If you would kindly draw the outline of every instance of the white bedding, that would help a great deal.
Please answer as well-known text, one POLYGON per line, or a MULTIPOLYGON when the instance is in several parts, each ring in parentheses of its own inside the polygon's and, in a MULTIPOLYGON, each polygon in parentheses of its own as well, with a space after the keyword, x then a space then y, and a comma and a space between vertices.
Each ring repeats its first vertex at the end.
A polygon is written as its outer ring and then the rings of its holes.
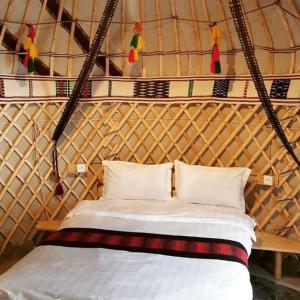
MULTIPOLYGON (((93 299, 102 300, 149 299, 174 300, 178 299, 225 300, 252 300, 252 290, 247 268, 240 263, 213 259, 204 259, 186 258, 154 254, 130 252, 117 250, 87 248, 73 248, 57 246, 41 246, 36 248, 7 272, 0 277, 0 299, 33 300, 64 299, 93 299)), ((125 231, 148 232, 166 234, 219 238, 232 240, 242 243, 250 255, 252 242, 255 237, 254 232, 254 221, 237 209, 184 203, 178 201, 116 200, 101 200, 97 201, 82 201, 69 213, 60 228, 77 227, 96 228, 125 231)))

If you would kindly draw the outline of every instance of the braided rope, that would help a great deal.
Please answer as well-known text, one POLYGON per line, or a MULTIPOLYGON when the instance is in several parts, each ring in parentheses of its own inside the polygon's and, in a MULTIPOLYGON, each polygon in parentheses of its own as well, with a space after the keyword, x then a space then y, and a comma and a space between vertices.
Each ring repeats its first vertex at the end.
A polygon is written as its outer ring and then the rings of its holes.
POLYGON ((77 106, 85 85, 91 72, 102 45, 111 22, 117 5, 119 0, 107 0, 106 6, 104 10, 102 18, 99 24, 94 38, 88 54, 84 62, 83 66, 77 79, 68 102, 66 104, 65 108, 52 136, 52 140, 54 141, 52 153, 53 165, 53 175, 58 183, 60 179, 58 167, 57 150, 57 143, 68 123, 73 113, 77 106))
POLYGON ((273 107, 269 96, 265 86, 263 78, 258 65, 252 45, 245 22, 243 15, 242 8, 239 0, 230 0, 230 8, 236 30, 241 44, 248 67, 259 97, 263 107, 265 111, 269 121, 277 134, 283 145, 292 157, 299 167, 300 166, 300 162, 287 138, 281 125, 278 119, 273 107))
POLYGON ((56 127, 52 138, 54 141, 58 141, 68 123, 70 118, 77 106, 82 92, 94 65, 97 57, 99 53, 109 27, 115 11, 116 7, 118 3, 118 0, 108 0, 101 20, 99 24, 94 38, 88 54, 72 91, 70 98, 67 103, 57 126, 56 127))

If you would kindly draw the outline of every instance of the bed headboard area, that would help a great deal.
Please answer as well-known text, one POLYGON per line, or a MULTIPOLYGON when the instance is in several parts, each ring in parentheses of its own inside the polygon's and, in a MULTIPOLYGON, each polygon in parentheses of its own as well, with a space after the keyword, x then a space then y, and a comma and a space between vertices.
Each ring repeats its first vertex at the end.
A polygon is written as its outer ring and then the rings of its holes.
MULTIPOLYGON (((15 79, 8 82, 6 77, 0 80, 4 89, 0 110, 1 141, 0 156, 1 167, 0 178, 0 251, 11 245, 20 245, 33 237, 36 221, 48 218, 62 218, 79 200, 99 198, 99 187, 102 177, 101 160, 121 160, 142 163, 161 163, 178 159, 188 163, 223 167, 238 166, 251 168, 253 172, 245 191, 247 212, 257 220, 258 229, 300 240, 300 173, 293 160, 282 146, 268 122, 262 106, 252 96, 252 87, 248 77, 227 86, 226 93, 223 85, 218 86, 203 79, 197 82, 189 77, 179 84, 169 83, 168 95, 163 95, 162 101, 149 97, 143 84, 136 85, 125 78, 120 85, 108 79, 101 87, 90 82, 87 93, 93 93, 81 102, 74 114, 58 145, 59 161, 59 169, 64 190, 63 196, 54 196, 55 184, 52 177, 51 151, 52 147, 51 137, 68 97, 68 90, 63 87, 71 83, 54 81, 50 78, 36 81, 29 79, 21 84, 15 79), (88 172, 76 174, 72 170, 74 164, 85 163, 88 172), (18 95, 5 94, 5 84, 16 85, 18 95), (263 184, 265 174, 273 177, 274 184, 270 186, 263 184), (122 99, 118 94, 122 88, 131 93, 122 99), (206 88, 206 96, 200 95, 194 92, 206 88), (208 90, 208 85, 215 88, 213 97, 208 90), (241 101, 237 101, 240 92, 246 95, 241 101), (139 101, 135 101, 140 92, 144 95, 139 101), (24 96, 24 89, 28 89, 28 93, 24 96), (173 102, 166 98, 174 97, 173 102)), ((295 102, 285 99, 272 102, 275 110, 296 153, 300 154, 300 120, 299 107, 295 102)))

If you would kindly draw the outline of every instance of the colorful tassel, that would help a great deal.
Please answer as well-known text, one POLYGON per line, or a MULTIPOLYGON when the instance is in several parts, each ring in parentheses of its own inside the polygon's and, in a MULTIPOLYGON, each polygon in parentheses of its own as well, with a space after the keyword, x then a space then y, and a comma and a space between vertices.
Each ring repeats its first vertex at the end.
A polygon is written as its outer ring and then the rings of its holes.
POLYGON ((139 23, 135 23, 134 28, 134 34, 131 40, 129 53, 128 54, 128 60, 130 63, 134 63, 135 62, 139 59, 139 55, 138 50, 142 49, 143 45, 142 29, 142 25, 139 23))
POLYGON ((134 30, 135 33, 141 33, 142 31, 142 25, 139 23, 135 23, 134 30))
POLYGON ((134 62, 138 60, 139 58, 139 54, 137 50, 138 49, 133 49, 134 51, 134 62))
POLYGON ((34 43, 34 39, 36 35, 36 31, 33 25, 29 24, 28 27, 28 33, 26 39, 24 43, 24 49, 27 50, 23 63, 24 65, 27 69, 29 73, 31 73, 35 71, 34 59, 38 56, 38 52, 35 44, 34 43))
POLYGON ((216 45, 213 46, 212 55, 212 59, 210 69, 211 73, 216 74, 220 74, 221 72, 220 56, 218 46, 216 45))
POLYGON ((29 73, 33 73, 35 70, 34 59, 30 58, 29 57, 28 67, 27 68, 29 73))
POLYGON ((24 49, 27 50, 29 49, 32 43, 32 41, 31 37, 28 36, 28 38, 27 36, 24 44, 24 49))
POLYGON ((138 40, 137 47, 135 47, 139 50, 143 48, 143 38, 141 32, 138 36, 138 40))
POLYGON ((129 51, 128 57, 128 61, 131 63, 134 63, 134 50, 132 47, 129 51))
POLYGON ((29 53, 26 53, 23 63, 26 68, 28 68, 29 62, 29 53))
POLYGON ((216 22, 214 22, 211 26, 211 35, 213 43, 212 56, 212 58, 210 68, 211 73, 216 74, 220 74, 221 72, 220 56, 219 47, 221 43, 221 32, 219 27, 218 27, 216 22))
POLYGON ((60 196, 62 196, 64 193, 63 187, 61 183, 59 181, 58 184, 56 186, 55 191, 55 195, 60 196))
POLYGON ((211 32, 212 40, 214 45, 220 46, 221 42, 221 32, 219 27, 216 24, 212 26, 211 32))
POLYGON ((30 48, 29 49, 29 56, 32 58, 36 58, 37 56, 37 50, 35 44, 31 44, 30 48))
POLYGON ((130 45, 130 47, 135 48, 137 48, 138 42, 138 34, 134 34, 134 36, 132 38, 130 45))

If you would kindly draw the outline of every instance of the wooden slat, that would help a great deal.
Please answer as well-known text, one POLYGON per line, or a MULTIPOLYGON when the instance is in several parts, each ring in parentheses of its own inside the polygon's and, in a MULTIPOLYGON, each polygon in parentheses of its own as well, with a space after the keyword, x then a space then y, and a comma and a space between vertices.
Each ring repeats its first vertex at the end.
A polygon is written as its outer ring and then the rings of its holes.
MULTIPOLYGON (((60 24, 59 22, 61 21, 63 9, 64 9, 64 0, 61 0, 59 4, 58 14, 57 15, 56 21, 57 23, 55 25, 52 39, 51 43, 51 47, 50 49, 51 53, 54 53, 56 48, 56 42, 58 34, 59 34, 60 24)), ((52 56, 50 56, 49 64, 50 70, 50 76, 53 76, 54 74, 54 63, 55 65, 54 57, 52 56)))
MULTIPOLYGON (((263 28, 266 35, 266 38, 268 42, 268 46, 272 49, 274 48, 274 45, 272 37, 265 17, 261 9, 260 10, 261 6, 258 0, 252 0, 255 6, 255 8, 258 8, 257 14, 259 18, 262 28, 263 28)), ((274 53, 270 52, 269 53, 269 60, 268 64, 269 68, 268 69, 269 74, 273 74, 274 72, 274 53)))
MULTIPOLYGON (((77 114, 82 116, 80 120, 71 120, 70 134, 65 136, 59 148, 60 157, 59 164, 65 190, 65 195, 58 201, 53 192, 54 184, 51 180, 51 130, 56 122, 63 106, 59 104, 55 105, 55 115, 48 111, 51 105, 46 103, 31 105, 18 105, 15 110, 9 105, 0 108, 0 117, 8 122, 2 122, 0 142, 9 144, 9 148, 0 157, 2 164, 1 169, 11 174, 5 179, 0 176, 1 199, 10 199, 9 205, 4 206, 5 201, 0 203, 0 211, 4 212, 1 218, 0 233, 2 250, 11 244, 22 243, 32 236, 35 225, 41 218, 45 218, 45 206, 51 219, 64 216, 78 200, 99 198, 98 184, 99 160, 107 158, 135 161, 141 163, 158 163, 180 159, 189 163, 200 163, 206 165, 233 166, 248 166, 254 169, 256 174, 269 174, 276 169, 279 174, 295 166, 278 141, 274 132, 270 130, 265 114, 260 106, 213 104, 206 103, 200 104, 161 105, 129 104, 109 104, 101 103, 79 106, 77 114), (64 167, 77 162, 85 162, 88 167, 88 177, 80 176, 70 177, 64 167), (17 180, 21 182, 25 171, 27 181, 15 191, 14 185, 17 180), (37 125, 40 131, 32 144, 32 132, 37 125), (41 184, 36 187, 32 186, 32 182, 38 178, 41 184), (22 213, 16 216, 15 207, 22 207, 22 213), (35 153, 39 153, 37 161, 30 161, 35 153), (19 132, 17 138, 10 134, 15 131, 19 132), (21 147, 25 140, 31 146, 21 147), (17 156, 20 161, 15 168, 14 164, 17 156), (23 233, 22 239, 18 239, 18 231, 23 233), (239 150, 230 150, 234 143, 239 150), (229 156, 229 160, 224 158, 225 152, 229 156), (45 121, 41 121, 41 116, 46 117, 45 121), (34 209, 35 205, 39 205, 40 209, 34 209)), ((276 186, 259 188, 252 179, 246 189, 247 206, 249 213, 255 217, 258 223, 258 229, 266 229, 277 234, 300 238, 298 226, 300 209, 297 199, 300 187, 296 183, 300 181, 300 173, 297 171, 286 176, 279 175, 276 186), (270 198, 273 204, 267 211, 260 208, 270 204, 270 198), (274 216, 281 216, 278 222, 274 222, 274 216)), ((282 118, 286 119, 284 126, 289 138, 299 140, 299 132, 295 131, 300 121, 298 115, 300 108, 288 110, 280 108, 282 118), (292 114, 296 118, 286 118, 292 114)), ((295 145, 299 150, 299 142, 295 145)))
MULTIPOLYGON (((180 44, 178 28, 178 21, 176 11, 176 7, 175 0, 170 0, 171 6, 171 10, 173 19, 172 20, 173 30, 175 42, 175 47, 176 51, 179 51, 180 49, 180 44)), ((176 76, 180 76, 181 74, 181 62, 180 55, 176 54, 176 76)))
POLYGON ((73 54, 74 42, 74 36, 76 23, 77 13, 78 4, 78 0, 73 0, 72 11, 73 20, 71 26, 69 37, 68 48, 68 53, 69 57, 67 59, 67 75, 68 77, 72 77, 72 62, 73 60, 71 56, 73 54))
MULTIPOLYGON (((194 37, 196 42, 197 50, 202 51, 201 43, 199 26, 197 22, 195 21, 197 20, 195 4, 194 0, 189 0, 189 5, 191 12, 192 19, 196 22, 193 22, 194 33, 194 37)), ((201 54, 197 57, 196 74, 201 74, 202 58, 201 54)), ((190 71, 189 74, 191 75, 190 71)))
MULTIPOLYGON (((164 51, 163 50, 162 30, 161 27, 161 22, 160 20, 156 22, 156 26, 158 41, 158 47, 160 52, 164 51)), ((163 63, 163 55, 159 55, 159 76, 163 76, 164 72, 163 73, 164 68, 163 63)), ((160 19, 161 17, 160 9, 159 0, 155 0, 155 7, 156 15, 157 19, 160 19)))
MULTIPOLYGON (((283 25, 283 27, 285 30, 287 37, 288 35, 290 46, 292 48, 296 46, 295 39, 292 29, 288 21, 286 14, 281 8, 277 6, 283 25)), ((296 58, 296 54, 295 52, 291 52, 290 55, 290 60, 289 69, 288 73, 294 73, 295 71, 296 58)))
POLYGON ((5 23, 10 13, 14 0, 9 0, 3 20, 2 26, 0 34, 0 45, 1 45, 3 40, 6 29, 7 28, 5 23))
MULTIPOLYGON (((140 57, 142 64, 142 77, 146 77, 147 75, 147 60, 146 56, 142 55, 142 53, 140 53, 140 57)), ((140 22, 142 22, 143 23, 145 19, 145 15, 144 7, 145 5, 144 0, 139 0, 139 10, 140 22)), ((144 42, 147 38, 147 35, 145 25, 144 23, 143 34, 144 42)), ((146 52, 146 44, 145 42, 142 50, 146 52)))
MULTIPOLYGON (((27 0, 26 3, 24 11, 21 22, 18 33, 17 38, 15 49, 17 51, 19 51, 21 48, 22 38, 23 34, 26 29, 26 24, 25 26, 28 10, 29 9, 31 2, 31 0, 27 0)), ((13 56, 12 74, 16 74, 17 70, 18 54, 17 54, 13 56)))

